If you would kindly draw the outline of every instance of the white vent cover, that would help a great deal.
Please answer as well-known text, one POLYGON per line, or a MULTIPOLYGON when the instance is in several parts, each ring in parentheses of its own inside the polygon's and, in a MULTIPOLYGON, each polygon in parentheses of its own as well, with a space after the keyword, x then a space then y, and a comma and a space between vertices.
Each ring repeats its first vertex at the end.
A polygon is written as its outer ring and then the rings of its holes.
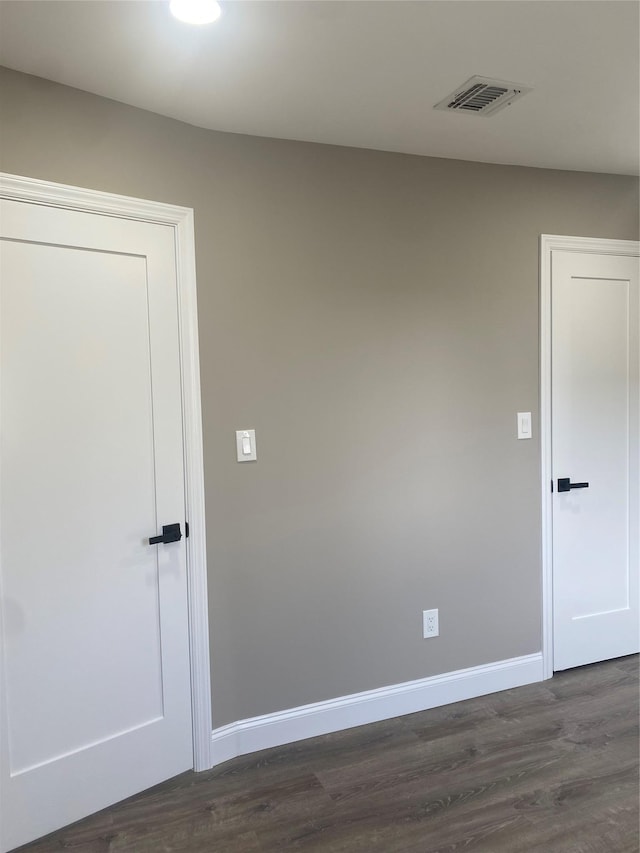
POLYGON ((514 83, 482 77, 474 76, 444 99, 435 105, 434 109, 487 116, 494 114, 531 90, 531 88, 514 83))

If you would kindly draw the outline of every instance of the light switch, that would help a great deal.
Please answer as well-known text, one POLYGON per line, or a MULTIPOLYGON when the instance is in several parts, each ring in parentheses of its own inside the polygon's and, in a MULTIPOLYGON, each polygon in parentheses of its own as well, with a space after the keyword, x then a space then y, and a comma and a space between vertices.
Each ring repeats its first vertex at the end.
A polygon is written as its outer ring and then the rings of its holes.
POLYGON ((240 430, 236 432, 237 458, 238 462, 257 461, 256 447, 255 430, 240 430))
POLYGON ((517 415, 517 435, 518 439, 532 439, 532 425, 531 412, 519 412, 517 415))

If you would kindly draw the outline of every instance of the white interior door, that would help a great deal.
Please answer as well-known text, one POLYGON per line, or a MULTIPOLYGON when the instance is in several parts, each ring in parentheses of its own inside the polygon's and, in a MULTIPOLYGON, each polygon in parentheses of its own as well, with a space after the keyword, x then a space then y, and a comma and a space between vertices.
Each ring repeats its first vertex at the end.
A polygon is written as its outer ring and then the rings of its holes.
POLYGON ((551 261, 552 365, 553 570, 554 670, 564 669, 639 651, 639 435, 639 266, 637 257, 574 251, 553 251, 551 261))
POLYGON ((15 201, 2 201, 0 256, 1 433, 0 562, 2 649, 0 712, 0 850, 7 851, 193 766, 189 663, 185 540, 152 546, 148 540, 166 525, 178 522, 184 532, 185 506, 174 234, 169 226, 15 201))

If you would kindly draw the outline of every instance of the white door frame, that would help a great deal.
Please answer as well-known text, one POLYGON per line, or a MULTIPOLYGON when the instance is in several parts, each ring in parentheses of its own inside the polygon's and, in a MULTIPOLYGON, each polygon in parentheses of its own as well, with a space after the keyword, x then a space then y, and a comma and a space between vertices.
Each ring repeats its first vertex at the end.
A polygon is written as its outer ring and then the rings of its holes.
POLYGON ((634 241, 551 235, 542 234, 540 238, 540 388, 541 478, 542 511, 541 515, 542 567, 542 637, 543 679, 553 677, 553 595, 552 500, 551 486, 552 472, 552 420, 551 397, 551 264, 553 251, 622 255, 638 257, 640 253, 640 242, 634 241))
POLYGON ((173 228, 175 237, 180 359, 183 423, 186 518, 189 523, 189 536, 185 540, 188 578, 189 631, 194 770, 210 769, 211 713, 211 690, 210 683, 204 480, 195 263, 194 220, 192 209, 0 173, 0 197, 166 225, 173 228))

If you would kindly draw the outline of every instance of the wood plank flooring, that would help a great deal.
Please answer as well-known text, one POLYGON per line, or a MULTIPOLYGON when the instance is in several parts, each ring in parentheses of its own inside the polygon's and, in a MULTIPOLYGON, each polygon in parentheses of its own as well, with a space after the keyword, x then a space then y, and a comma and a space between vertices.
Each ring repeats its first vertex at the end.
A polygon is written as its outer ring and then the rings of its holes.
POLYGON ((219 853, 279 853, 286 850, 307 853, 478 853, 639 853, 639 798, 638 755, 638 656, 634 656, 561 673, 549 681, 241 757, 203 774, 187 773, 21 849, 20 853, 219 853))

